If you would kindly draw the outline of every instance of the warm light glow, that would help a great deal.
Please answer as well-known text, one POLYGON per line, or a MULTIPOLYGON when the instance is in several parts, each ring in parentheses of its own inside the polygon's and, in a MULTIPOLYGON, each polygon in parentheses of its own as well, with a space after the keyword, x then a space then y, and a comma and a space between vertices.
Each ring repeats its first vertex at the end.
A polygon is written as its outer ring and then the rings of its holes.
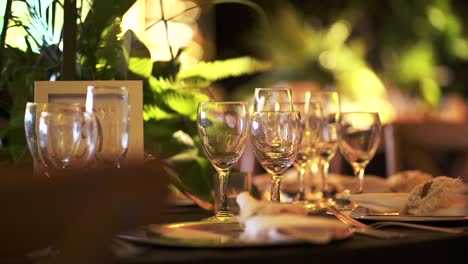
POLYGON ((427 13, 430 23, 436 28, 441 31, 445 29, 446 23, 446 18, 443 12, 439 9, 435 7, 429 7, 427 13))
POLYGON ((423 97, 427 102, 434 106, 437 106, 441 97, 441 93, 440 88, 436 81, 434 79, 430 78, 425 78, 421 80, 421 86, 423 97))
MULTIPOLYGON (((10 45, 10 46, 18 48, 24 51, 27 49, 27 45, 24 38, 27 33, 25 31, 22 27, 11 27, 10 29, 9 27, 6 37, 6 44, 10 45)), ((12 6, 12 11, 13 15, 17 16, 23 23, 27 23, 27 20, 25 18, 27 15, 27 7, 25 3, 17 1, 13 1, 12 6)))
POLYGON ((168 33, 166 37, 166 29, 165 25, 161 22, 160 22, 152 27, 144 33, 141 39, 143 43, 147 46, 151 53, 151 57, 153 61, 157 60, 161 60, 166 61, 171 59, 171 55, 168 46, 168 39, 169 41, 169 45, 172 46, 173 53, 175 53, 180 49, 188 45, 192 40, 194 33, 190 26, 182 23, 172 22, 168 23, 168 33))
POLYGON ((341 45, 349 36, 351 32, 350 27, 348 22, 344 20, 340 20, 333 24, 330 29, 325 36, 327 44, 331 46, 341 45))
MULTIPOLYGON (((200 13, 200 8, 196 8, 183 12, 188 8, 196 5, 189 1, 174 0, 168 1, 163 1, 164 18, 169 19, 167 22, 167 28, 163 21, 161 21, 162 15, 160 1, 158 0, 147 1, 143 0, 138 0, 126 13, 123 17, 121 26, 123 33, 128 30, 132 30, 136 35, 145 45, 150 50, 152 61, 168 61, 182 48, 192 45, 195 32, 197 30, 196 21, 200 13), (170 52, 169 45, 172 47, 172 57, 170 52)), ((193 64, 201 58, 202 54, 198 48, 195 53, 185 54, 184 61, 193 64)))
MULTIPOLYGON (((30 37, 24 28, 20 26, 13 26, 14 24, 10 21, 9 27, 6 36, 6 44, 24 51, 28 48, 25 39, 26 35, 33 52, 40 53, 40 46, 49 46, 53 44, 59 44, 60 50, 62 47, 60 40, 63 23, 63 9, 58 4, 55 10, 55 28, 48 28, 53 25, 48 23, 52 22, 51 18, 45 22, 43 18, 40 22, 37 17, 33 18, 29 12, 27 4, 21 1, 12 1, 12 15, 16 17, 22 24, 28 26, 30 37)), ((84 4, 82 14, 83 16, 88 13, 89 7, 85 2, 84 4)), ((43 10, 49 5, 51 1, 42 1, 41 6, 43 10)), ((28 1, 32 5, 39 5, 34 1, 28 1)), ((44 13, 39 15, 45 16, 45 11, 44 13)), ((63 0, 59 2, 63 5, 63 0)), ((80 3, 78 3, 78 7, 80 7, 80 3)), ((0 13, 4 15, 4 11, 0 13)), ((52 16, 49 12, 48 16, 52 16)))
POLYGON ((329 51, 325 51, 320 54, 319 59, 320 64, 325 68, 332 70, 336 68, 336 56, 335 52, 329 51))
POLYGON ((452 49, 456 56, 457 56, 462 59, 467 60, 468 60, 468 41, 464 39, 456 39, 452 44, 452 49))
POLYGON ((430 77, 434 74, 433 69, 434 60, 433 56, 433 52, 431 48, 428 44, 423 43, 415 45, 400 56, 399 61, 400 59, 398 70, 401 77, 401 81, 406 82, 418 81, 422 76, 430 77))

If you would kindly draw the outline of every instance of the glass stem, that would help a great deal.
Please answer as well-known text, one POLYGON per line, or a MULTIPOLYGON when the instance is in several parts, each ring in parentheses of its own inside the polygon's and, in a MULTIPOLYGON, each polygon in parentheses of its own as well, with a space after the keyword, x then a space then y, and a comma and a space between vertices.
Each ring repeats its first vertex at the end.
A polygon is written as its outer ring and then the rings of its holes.
POLYGON ((328 181, 329 162, 325 159, 321 159, 320 162, 321 173, 322 179, 322 192, 324 196, 329 196, 328 181))
POLYGON ((312 180, 311 184, 312 183, 310 187, 311 187, 313 192, 318 193, 316 192, 320 192, 319 187, 318 185, 317 187, 318 177, 320 176, 319 171, 319 162, 312 160, 310 163, 309 168, 309 172, 311 175, 312 180))
POLYGON ((302 166, 301 167, 298 171, 298 176, 299 188, 297 200, 302 201, 306 200, 305 199, 305 178, 306 168, 302 166))
POLYGON ((225 169, 227 170, 221 170, 218 172, 219 182, 219 190, 220 200, 219 209, 217 213, 216 212, 216 216, 221 217, 228 216, 230 215, 229 210, 229 208, 227 198, 227 191, 228 181, 229 169, 225 169))
POLYGON ((360 194, 363 192, 363 188, 364 172, 365 168, 363 166, 355 164, 353 164, 353 168, 355 176, 357 179, 357 184, 353 193, 356 194, 360 194))
POLYGON ((274 202, 280 202, 280 188, 282 177, 280 176, 273 176, 271 187, 271 201, 274 202))

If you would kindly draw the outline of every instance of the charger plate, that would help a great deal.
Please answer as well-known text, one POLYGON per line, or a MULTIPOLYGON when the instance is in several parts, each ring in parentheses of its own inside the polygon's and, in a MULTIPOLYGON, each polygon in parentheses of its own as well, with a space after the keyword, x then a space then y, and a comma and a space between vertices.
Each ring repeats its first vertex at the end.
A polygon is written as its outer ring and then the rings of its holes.
MULTIPOLYGON (((248 247, 254 247, 279 245, 279 242, 256 242, 244 241, 238 238, 243 230, 241 226, 238 222, 182 222, 178 223, 155 225, 151 225, 117 236, 120 238, 132 242, 149 245, 176 247, 197 248, 225 248, 248 247)), ((300 242, 281 242, 281 245, 290 244, 297 244, 300 242)))
MULTIPOLYGON (((239 238, 243 230, 242 226, 237 222, 181 222, 177 223, 155 225, 151 225, 144 227, 122 234, 118 235, 119 238, 135 243, 154 246, 176 247, 183 248, 229 248, 252 247, 264 247, 308 244, 307 242, 299 241, 246 241, 239 238)), ((342 239, 348 238, 344 236, 342 239)))
POLYGON ((397 213, 388 213, 376 214, 378 213, 367 214, 353 213, 353 211, 350 215, 352 218, 361 220, 384 221, 390 221, 413 222, 461 222, 468 221, 468 216, 422 216, 404 215, 400 215, 397 213))

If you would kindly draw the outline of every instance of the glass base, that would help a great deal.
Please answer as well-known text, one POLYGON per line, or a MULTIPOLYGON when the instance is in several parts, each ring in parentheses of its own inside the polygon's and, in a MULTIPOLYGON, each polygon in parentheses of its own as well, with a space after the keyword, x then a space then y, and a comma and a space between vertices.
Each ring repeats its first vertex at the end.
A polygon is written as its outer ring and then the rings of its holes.
POLYGON ((238 220, 236 215, 229 213, 230 214, 222 215, 214 215, 214 216, 203 219, 201 220, 204 222, 223 222, 228 223, 237 222, 238 220))
POLYGON ((308 211, 309 214, 318 214, 323 212, 326 211, 326 207, 324 207, 322 203, 319 200, 315 201, 301 200, 297 200, 299 201, 294 201, 293 204, 296 204, 305 207, 308 211))

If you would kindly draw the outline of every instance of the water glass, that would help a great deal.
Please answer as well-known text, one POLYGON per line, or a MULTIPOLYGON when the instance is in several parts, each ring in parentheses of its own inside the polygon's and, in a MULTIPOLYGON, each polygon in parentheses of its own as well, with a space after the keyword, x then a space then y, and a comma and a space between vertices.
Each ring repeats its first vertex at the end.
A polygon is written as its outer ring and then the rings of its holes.
POLYGON ((292 98, 292 92, 290 88, 256 88, 254 95, 254 107, 253 112, 270 111, 293 111, 292 98))
POLYGON ((130 106, 127 88, 122 86, 88 86, 86 100, 86 112, 95 114, 98 124, 98 143, 96 154, 97 161, 100 165, 109 166, 120 168, 122 162, 128 150, 129 140, 130 118, 130 106))

